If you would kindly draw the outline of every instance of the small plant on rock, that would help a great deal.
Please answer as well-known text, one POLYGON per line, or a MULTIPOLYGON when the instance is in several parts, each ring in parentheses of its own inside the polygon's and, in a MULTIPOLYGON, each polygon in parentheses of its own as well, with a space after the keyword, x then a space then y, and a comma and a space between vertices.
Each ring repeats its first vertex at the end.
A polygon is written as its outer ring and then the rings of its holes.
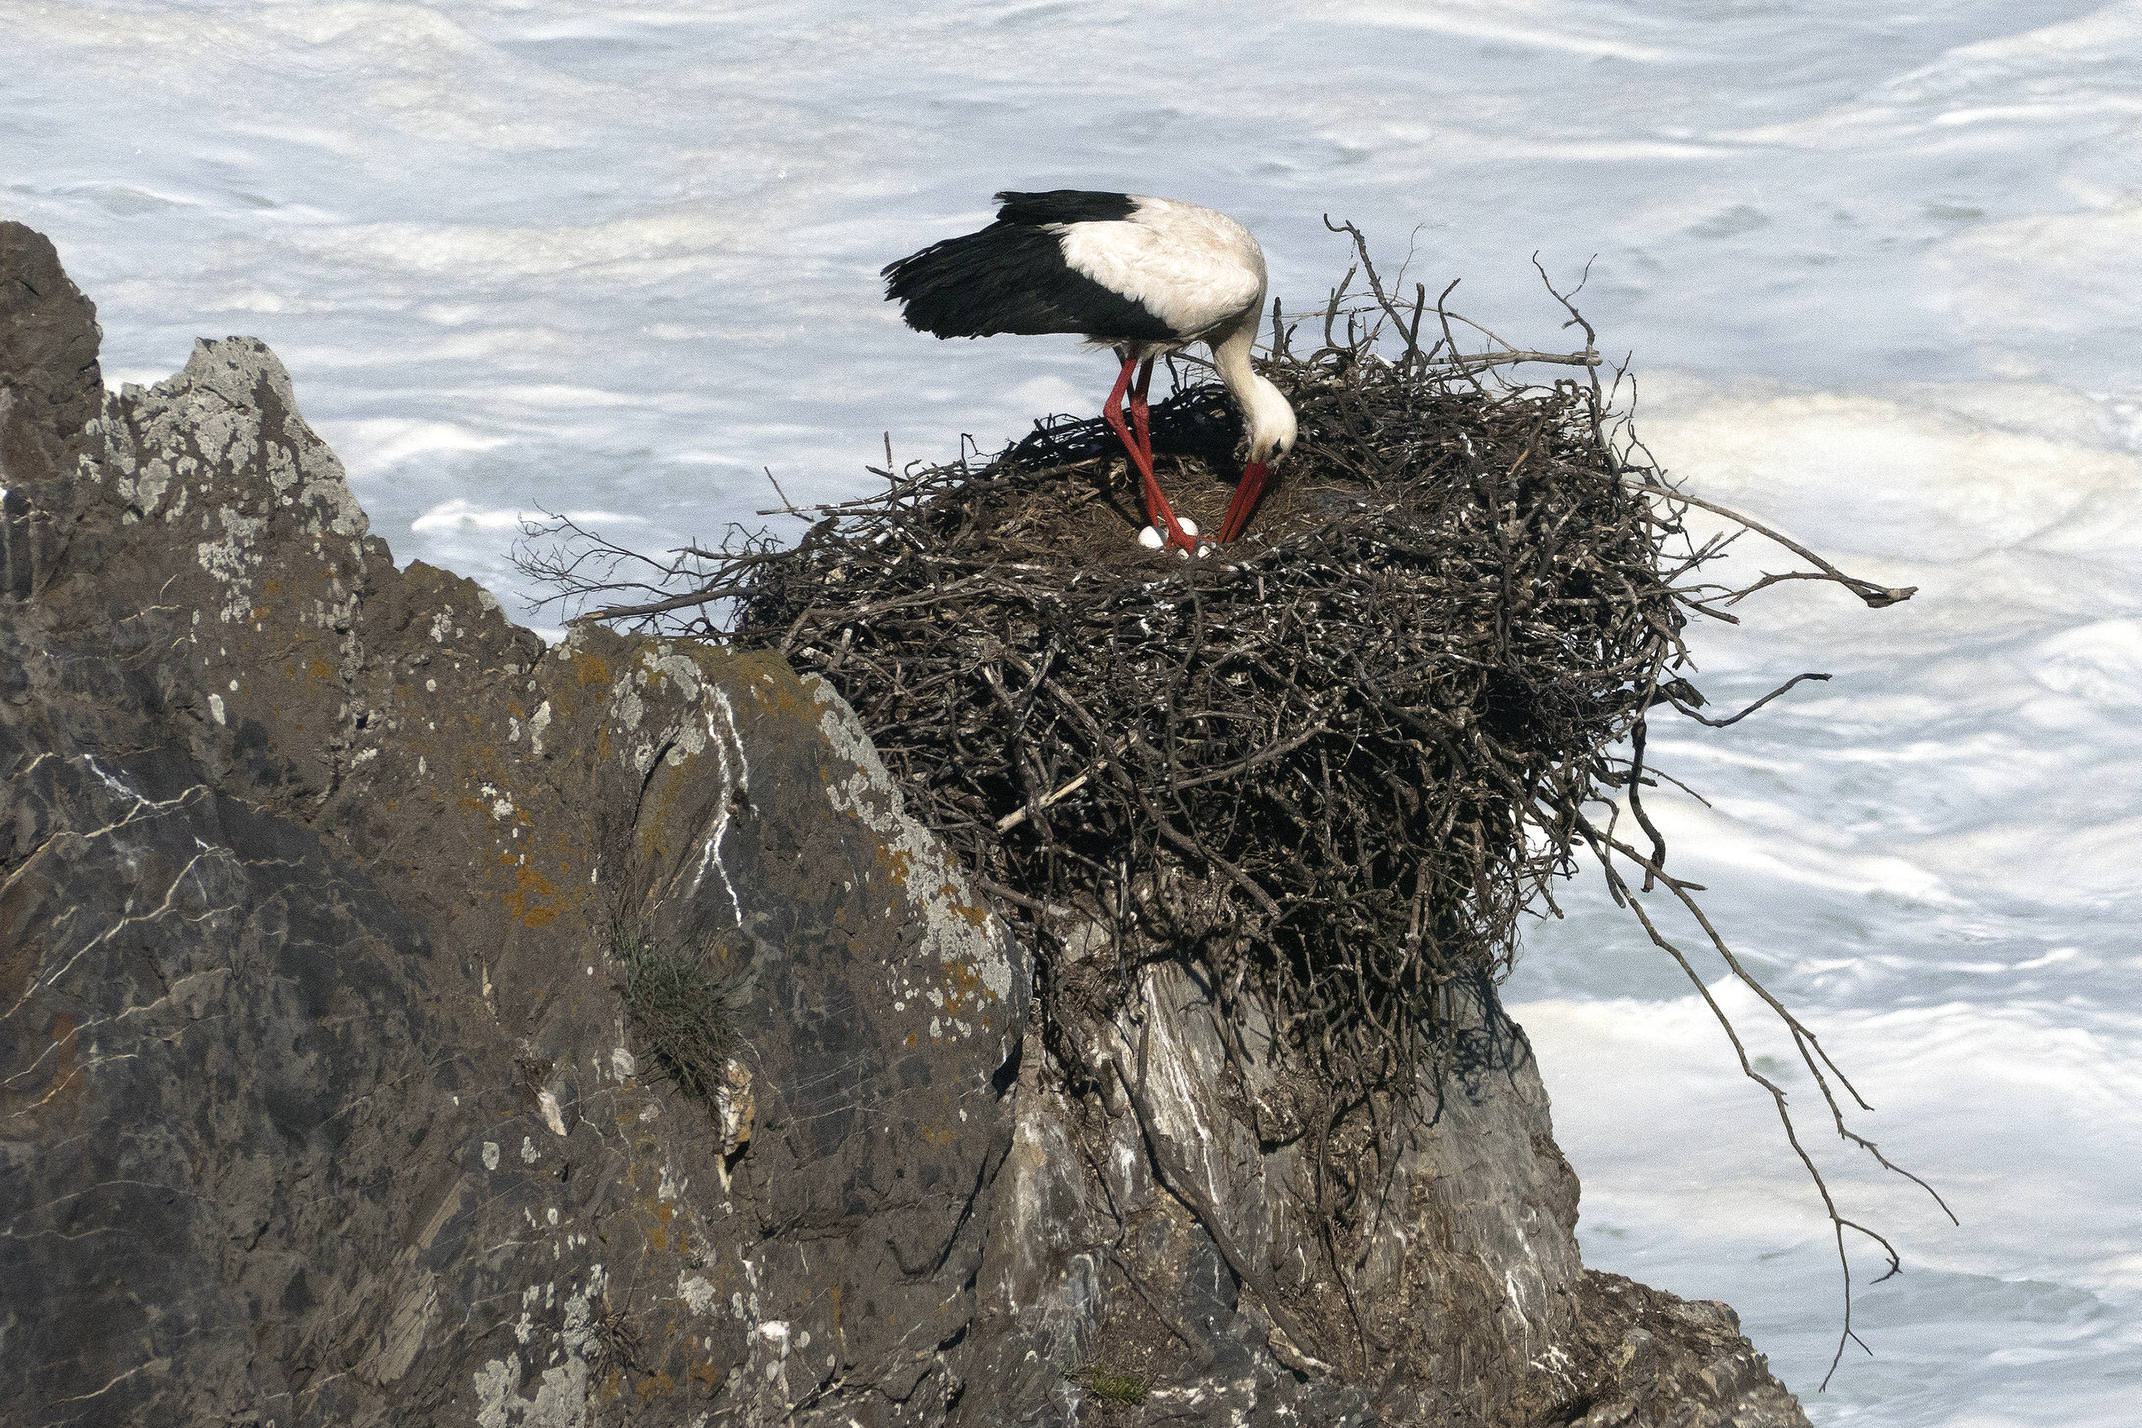
POLYGON ((1118 1371, 1095 1365, 1088 1365, 1073 1376, 1073 1381, 1097 1399, 1110 1404, 1128 1407, 1142 1405, 1149 1396, 1151 1385, 1147 1378, 1135 1373, 1118 1371))
POLYGON ((624 971, 623 997, 628 1025, 655 1066, 687 1095, 711 1103, 723 1081, 725 1065, 738 1041, 735 1025, 736 994, 733 982, 716 964, 708 948, 656 936, 635 920, 620 919, 612 927, 611 952, 624 971))

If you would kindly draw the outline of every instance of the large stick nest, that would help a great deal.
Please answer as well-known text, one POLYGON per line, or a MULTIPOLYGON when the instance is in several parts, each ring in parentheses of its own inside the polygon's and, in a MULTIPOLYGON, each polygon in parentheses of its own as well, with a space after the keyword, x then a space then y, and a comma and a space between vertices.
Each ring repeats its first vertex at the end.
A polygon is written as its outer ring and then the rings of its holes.
MULTIPOLYGON (((936 826, 1031 915, 1055 906, 1106 919, 1122 939, 1196 952, 1229 984, 1246 972, 1291 1011, 1341 1012, 1392 1026, 1438 982, 1509 959, 1519 912, 1568 855, 1567 819, 1527 837, 1530 807, 1574 808, 1614 775, 1603 755, 1648 707, 1682 618, 1659 554, 1662 520, 1601 449, 1582 389, 1489 391, 1348 346, 1267 368, 1299 406, 1303 436, 1248 540, 1195 562, 1138 546, 1135 484, 1098 421, 1059 424, 977 470, 965 464, 919 471, 791 551, 742 571, 731 638, 774 647, 835 683, 936 826)), ((1234 473, 1202 456, 1168 457, 1169 438, 1225 401, 1197 385, 1158 412, 1161 479, 1212 529, 1234 473)))
MULTIPOLYGON (((1589 352, 1560 357, 1499 351, 1461 361, 1441 305, 1393 305, 1378 286, 1361 307, 1337 295, 1307 356, 1284 326, 1265 371, 1296 403, 1302 436, 1245 538, 1198 561, 1141 547, 1135 477, 1101 419, 1057 419, 997 456, 887 473, 885 493, 826 512, 793 549, 750 538, 700 557, 690 592, 611 615, 695 610, 705 632, 778 651, 839 689, 929 821, 1049 944, 1069 927, 1105 926, 1117 954, 1191 954, 1227 988, 1255 987, 1284 1017, 1401 1041, 1444 982, 1508 965, 1521 915, 1570 864, 1582 810, 1627 782, 1628 754, 1615 752, 1661 699, 1701 702, 1676 675, 1687 606, 1717 593, 1693 581, 1701 556, 1653 470, 1613 437, 1589 352), (1585 377, 1536 387, 1503 379, 1521 356, 1575 365, 1585 377)), ((1236 476, 1232 404, 1210 380, 1195 380, 1154 409, 1159 475, 1182 509, 1213 529, 1236 476)))

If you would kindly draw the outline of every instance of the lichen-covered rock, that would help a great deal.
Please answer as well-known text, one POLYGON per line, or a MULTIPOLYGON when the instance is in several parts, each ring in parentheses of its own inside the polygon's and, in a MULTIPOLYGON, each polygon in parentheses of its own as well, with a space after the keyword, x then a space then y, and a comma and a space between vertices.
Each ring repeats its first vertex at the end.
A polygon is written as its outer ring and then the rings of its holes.
POLYGON ((1003 1102, 1028 990, 1023 954, 912 819, 843 704, 774 661, 586 634, 548 651, 472 583, 420 565, 397 572, 265 347, 246 339, 204 343, 171 381, 105 398, 94 364, 94 317, 36 236, 11 226, 1 331, 10 584, 0 603, 0 1373, 11 1422, 550 1423, 690 1423, 750 1400, 770 1422, 811 1393, 885 1420, 928 1421, 952 1391, 936 1352, 968 1324, 964 1284, 980 1254, 969 1211, 1009 1138, 1003 1102), (608 931, 620 913, 708 951, 734 977, 749 1110, 687 1101, 646 1073, 624 1023, 608 931))
POLYGON ((1402 1345, 1403 1373, 1352 1362, 1333 1322, 1300 1313, 1294 1291, 1314 1248, 1299 1145, 1267 1147, 1239 1104, 1275 1089, 1226 1079, 1210 999, 1180 970, 1154 969, 1133 1005, 1069 1028, 1089 1063, 1117 1068, 1105 1095, 1071 1096, 1028 1029, 1029 965, 965 873, 912 817, 847 707, 773 658, 583 632, 548 649, 470 582, 419 564, 396 570, 267 349, 245 338, 203 343, 171 381, 107 395, 97 369, 94 315, 40 236, 0 223, 0 1384, 9 1423, 639 1425, 1585 1421, 1762 1427, 1803 1422, 1726 1316, 1580 1271, 1572 1237, 1576 1196, 1520 1038, 1461 1074, 1397 1165, 1402 1206, 1365 1257, 1356 1286, 1402 1345), (625 1020, 618 927, 703 952, 733 988, 735 1048, 705 1103, 667 1084, 625 1020))

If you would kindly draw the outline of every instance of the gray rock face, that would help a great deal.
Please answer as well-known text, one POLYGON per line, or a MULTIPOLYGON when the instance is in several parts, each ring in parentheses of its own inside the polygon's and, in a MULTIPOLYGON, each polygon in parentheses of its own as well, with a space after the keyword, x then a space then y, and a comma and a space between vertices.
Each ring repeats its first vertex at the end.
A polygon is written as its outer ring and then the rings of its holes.
POLYGON ((848 709, 767 657, 583 633, 548 650, 471 583, 418 563, 397 571, 265 347, 244 338, 205 343, 169 382, 105 393, 93 313, 38 234, 0 223, 0 1401, 10 1424, 681 1424, 1550 1422, 1773 1425, 1804 1422, 1724 1313, 1581 1271, 1572 1234, 1576 1194, 1522 1042, 1485 995, 1475 1009, 1497 1052, 1449 1082, 1393 1164, 1402 1193, 1353 1286, 1399 1371, 1360 1362, 1352 1330, 1298 1309, 1318 1223, 1302 1199, 1304 1147, 1266 1148, 1241 1106, 1280 1088, 1227 1081, 1211 1000, 1180 970, 1153 971, 1134 1005, 1078 1029, 1089 1062, 1117 1069, 1101 1095, 1071 1096, 1030 1034, 1027 956, 903 803, 848 709), (660 1079, 625 1022, 613 928, 623 919, 704 954, 733 982, 738 1051, 713 1106, 660 1079), (1142 1405, 1096 1373, 1146 1385, 1142 1405))

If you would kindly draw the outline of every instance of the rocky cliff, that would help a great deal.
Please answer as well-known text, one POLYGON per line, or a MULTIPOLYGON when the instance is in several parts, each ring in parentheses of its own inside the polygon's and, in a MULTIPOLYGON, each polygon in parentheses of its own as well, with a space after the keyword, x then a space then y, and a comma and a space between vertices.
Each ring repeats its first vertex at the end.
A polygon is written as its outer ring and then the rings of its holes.
POLYGON ((771 657, 583 632, 548 649, 471 582, 417 563, 397 570, 261 343, 206 341, 168 382, 106 393, 93 311, 40 235, 0 223, 0 1380, 7 1423, 479 1424, 1574 1423, 1760 1427, 1805 1423, 1725 1311, 1582 1270, 1574 1239, 1578 1186, 1555 1147, 1529 1050, 1484 985, 1458 1000, 1463 1040, 1394 1158, 1376 1244, 1326 1318, 1307 1320, 1269 1287, 1315 1261, 1306 1142, 1260 1133, 1257 1108, 1285 1097, 1188 971, 1157 966, 1128 1005, 1066 1024, 1081 1063, 1107 1072, 1075 1094, 1030 1028, 1030 963, 979 890, 913 818, 842 701, 771 657), (627 1023, 621 931, 701 954, 726 984, 734 1053, 711 1096, 684 1095, 627 1023))

